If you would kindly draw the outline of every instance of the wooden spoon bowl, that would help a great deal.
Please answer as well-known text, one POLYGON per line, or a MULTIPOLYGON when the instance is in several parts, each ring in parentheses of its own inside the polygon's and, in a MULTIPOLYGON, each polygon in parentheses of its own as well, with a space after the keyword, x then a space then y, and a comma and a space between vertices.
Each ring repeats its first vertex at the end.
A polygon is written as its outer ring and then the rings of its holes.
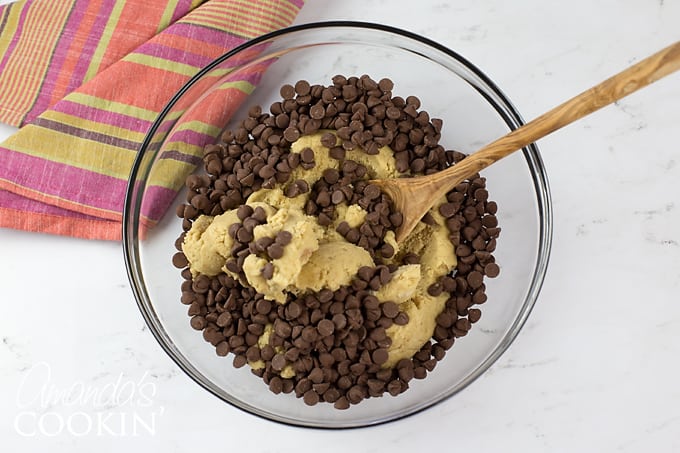
POLYGON ((461 182, 497 161, 547 135, 658 80, 663 77, 680 69, 680 41, 650 56, 561 104, 515 130, 487 145, 446 170, 427 176, 379 180, 373 180, 394 202, 396 210, 403 214, 403 222, 396 232, 397 243, 403 241, 432 206, 450 190, 461 182))

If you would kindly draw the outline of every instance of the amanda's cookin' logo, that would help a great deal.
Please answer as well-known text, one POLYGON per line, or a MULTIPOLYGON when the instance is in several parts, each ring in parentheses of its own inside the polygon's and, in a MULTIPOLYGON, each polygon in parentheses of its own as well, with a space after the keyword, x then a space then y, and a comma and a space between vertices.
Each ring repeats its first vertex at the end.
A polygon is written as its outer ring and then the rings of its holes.
POLYGON ((18 411, 14 419, 14 429, 20 435, 26 437, 46 436, 51 437, 63 435, 70 436, 139 436, 155 434, 157 422, 164 411, 164 407, 155 407, 153 399, 156 393, 155 383, 151 382, 147 373, 137 380, 126 378, 123 373, 112 376, 95 385, 79 380, 65 386, 58 386, 53 381, 51 367, 45 361, 32 366, 23 378, 18 389, 16 400, 18 411))

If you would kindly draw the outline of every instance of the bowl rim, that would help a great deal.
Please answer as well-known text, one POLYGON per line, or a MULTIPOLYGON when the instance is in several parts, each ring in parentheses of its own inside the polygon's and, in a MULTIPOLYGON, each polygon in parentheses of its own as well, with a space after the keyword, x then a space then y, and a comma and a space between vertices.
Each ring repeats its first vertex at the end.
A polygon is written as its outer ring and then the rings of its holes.
POLYGON ((142 141, 132 166, 127 184, 122 215, 122 243, 126 271, 136 303, 149 330, 163 350, 182 371, 200 386, 221 400, 249 414, 284 425, 327 430, 355 429, 381 425, 403 419, 424 411, 449 399, 467 387, 487 371, 507 350, 516 338, 533 310, 544 281, 551 253, 553 226, 553 217, 551 195, 548 179, 540 153, 535 143, 523 148, 522 152, 532 177, 539 215, 538 230, 538 251, 533 274, 522 309, 496 348, 457 387, 436 400, 403 414, 363 424, 336 426, 326 426, 273 417, 268 413, 239 400, 235 402, 226 399, 204 382, 194 375, 166 342, 146 306, 145 299, 149 302, 143 277, 136 264, 139 260, 138 235, 139 212, 131 212, 140 189, 136 181, 149 145, 162 120, 184 94, 203 76, 229 58, 245 49, 278 37, 306 30, 336 28, 350 28, 384 32, 406 38, 428 46, 454 59, 486 84, 507 108, 502 108, 486 94, 471 84, 497 112, 511 130, 524 125, 524 120, 510 100, 490 78, 475 65, 458 53, 439 43, 416 33, 392 26, 378 23, 357 21, 319 21, 290 26, 261 35, 245 42, 216 58, 187 81, 174 95, 156 117, 142 141))

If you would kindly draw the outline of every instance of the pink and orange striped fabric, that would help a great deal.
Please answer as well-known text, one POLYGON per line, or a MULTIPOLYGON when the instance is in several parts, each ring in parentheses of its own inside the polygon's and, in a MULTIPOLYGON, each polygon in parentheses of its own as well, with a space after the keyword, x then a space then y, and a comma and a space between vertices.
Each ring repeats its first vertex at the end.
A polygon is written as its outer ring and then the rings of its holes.
MULTIPOLYGON (((128 175, 138 148, 152 122, 173 94, 201 68, 219 55, 253 37, 289 25, 303 4, 302 0, 25 0, 0 7, 0 121, 20 127, 19 131, 0 144, 0 226, 94 239, 119 239, 121 235, 120 221, 128 175)), ((183 166, 189 171, 203 145, 213 137, 226 118, 250 92, 265 66, 236 80, 228 80, 221 89, 228 91, 231 108, 221 112, 194 112, 189 130, 177 131, 171 138, 173 150, 164 154, 168 165, 183 166)), ((178 181, 160 179, 152 182, 162 203, 145 214, 148 226, 157 221, 178 190, 178 181)))

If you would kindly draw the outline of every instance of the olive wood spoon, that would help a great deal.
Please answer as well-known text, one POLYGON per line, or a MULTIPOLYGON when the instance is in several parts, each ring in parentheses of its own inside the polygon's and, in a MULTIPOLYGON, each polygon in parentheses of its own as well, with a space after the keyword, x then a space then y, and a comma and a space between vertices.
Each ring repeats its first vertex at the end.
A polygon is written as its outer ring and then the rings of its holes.
POLYGON ((680 69, 680 41, 656 53, 576 96, 489 144, 452 166, 442 171, 426 176, 377 180, 370 181, 379 186, 394 202, 396 210, 403 215, 403 220, 396 232, 396 239, 398 243, 403 241, 432 206, 452 188, 500 159, 601 108, 608 105, 669 74, 680 69))

